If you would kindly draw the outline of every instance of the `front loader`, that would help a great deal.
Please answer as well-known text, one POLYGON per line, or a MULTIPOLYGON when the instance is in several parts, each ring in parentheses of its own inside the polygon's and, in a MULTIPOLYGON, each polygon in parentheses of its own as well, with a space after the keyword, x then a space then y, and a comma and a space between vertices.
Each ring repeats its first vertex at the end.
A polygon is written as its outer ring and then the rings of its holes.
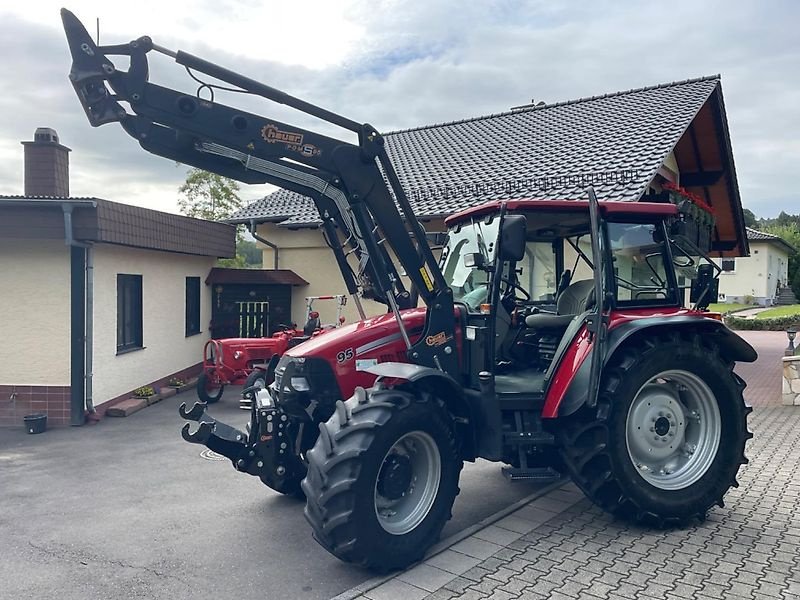
MULTIPOLYGON (((735 361, 754 361, 756 351, 704 310, 715 295, 715 265, 683 232, 690 215, 671 203, 599 202, 590 188, 584 200, 494 200, 449 217, 448 240, 437 262, 375 127, 345 118, 191 55, 162 48, 145 36, 126 45, 97 47, 71 12, 61 11, 74 62, 70 77, 92 126, 117 121, 147 151, 249 183, 272 183, 312 198, 350 294, 383 302, 388 313, 343 326, 290 349, 272 366, 271 385, 256 392, 248 430, 240 431, 214 420, 200 403, 180 414, 199 423, 198 431, 182 430, 185 440, 203 443, 279 492, 306 495, 305 513, 316 541, 340 559, 377 569, 401 568, 419 560, 436 540, 451 514, 463 462, 482 458, 502 463, 508 479, 550 481, 567 474, 597 505, 621 517, 658 526, 683 523, 705 516, 735 482, 749 434, 743 382, 733 371, 735 361), (357 134, 355 145, 147 82, 147 52, 169 55, 197 78, 200 72, 240 91, 282 103, 357 134), (121 72, 107 57, 113 53, 130 57, 130 69, 121 72), (690 291, 679 285, 676 270, 694 278, 690 291), (688 291, 695 306, 683 307, 688 291)), ((203 81, 206 91, 220 86, 203 81)))

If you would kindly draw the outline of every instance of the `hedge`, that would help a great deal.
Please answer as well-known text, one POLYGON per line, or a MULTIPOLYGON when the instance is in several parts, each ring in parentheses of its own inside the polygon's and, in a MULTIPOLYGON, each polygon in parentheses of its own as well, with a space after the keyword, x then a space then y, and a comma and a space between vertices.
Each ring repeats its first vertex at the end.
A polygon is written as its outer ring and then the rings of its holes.
POLYGON ((790 328, 800 331, 800 315, 794 315, 776 318, 760 319, 750 319, 740 318, 730 314, 724 318, 726 325, 732 329, 737 330, 785 331, 790 328))

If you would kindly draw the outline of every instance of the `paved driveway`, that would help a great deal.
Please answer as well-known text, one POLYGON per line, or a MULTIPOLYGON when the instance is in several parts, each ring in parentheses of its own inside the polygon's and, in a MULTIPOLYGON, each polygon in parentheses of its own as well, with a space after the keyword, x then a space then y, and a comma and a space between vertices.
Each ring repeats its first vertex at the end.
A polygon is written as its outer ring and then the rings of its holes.
MULTIPOLYGON (((201 447, 180 440, 177 405, 193 393, 171 398, 125 419, 107 419, 95 427, 57 429, 34 437, 21 430, 0 430, 0 598, 118 599, 135 598, 329 598, 369 579, 371 575, 333 559, 311 539, 299 502, 272 493, 254 478, 235 473, 228 463, 200 459, 201 447)), ((697 591, 696 597, 760 597, 777 589, 786 599, 800 597, 796 582, 799 529, 797 466, 800 461, 800 409, 769 407, 780 401, 779 359, 786 342, 782 333, 743 332, 761 353, 760 362, 737 369, 749 382, 745 397, 758 408, 751 418, 757 435, 749 448, 752 463, 741 472, 743 487, 730 493, 727 508, 714 510, 706 524, 680 531, 656 532, 626 527, 611 520, 573 493, 539 500, 527 514, 536 523, 506 546, 495 544, 510 537, 502 525, 474 534, 481 543, 466 542, 445 556, 472 567, 446 578, 449 586, 435 591, 413 586, 419 574, 407 573, 399 597, 368 592, 370 598, 473 597, 617 598, 662 597, 697 591), (488 543, 499 545, 490 555, 482 556, 488 543), (548 507, 543 521, 540 506, 548 507)), ((537 490, 534 486, 504 482, 496 465, 481 463, 465 468, 459 499, 444 535, 452 535, 537 490)), ((243 423, 247 414, 236 409, 235 389, 213 411, 224 419, 243 423)), ((520 523, 512 518, 503 522, 508 528, 520 523)))
MULTIPOLYGON (((255 478, 235 472, 228 461, 214 462, 199 457, 204 447, 185 443, 178 434, 183 421, 176 412, 181 400, 195 401, 193 390, 159 403, 124 419, 107 418, 93 427, 53 429, 41 435, 29 435, 20 429, 0 429, 0 598, 10 600, 53 598, 64 600, 147 598, 234 598, 241 599, 288 598, 327 599, 373 576, 336 560, 313 541, 302 513, 303 503, 272 492, 255 478)), ((483 461, 465 468, 453 519, 443 533, 448 536, 541 489, 533 484, 511 484, 504 480, 498 466, 483 461)), ((248 414, 238 409, 237 390, 233 388, 211 412, 230 423, 244 425, 248 414)))

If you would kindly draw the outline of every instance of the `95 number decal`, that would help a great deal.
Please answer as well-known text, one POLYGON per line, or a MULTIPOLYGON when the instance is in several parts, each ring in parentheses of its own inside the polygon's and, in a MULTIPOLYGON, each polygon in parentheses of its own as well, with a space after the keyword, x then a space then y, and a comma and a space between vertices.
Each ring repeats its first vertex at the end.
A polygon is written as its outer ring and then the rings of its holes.
POLYGON ((336 358, 338 363, 343 363, 353 359, 354 355, 354 352, 352 348, 347 349, 337 353, 336 358))

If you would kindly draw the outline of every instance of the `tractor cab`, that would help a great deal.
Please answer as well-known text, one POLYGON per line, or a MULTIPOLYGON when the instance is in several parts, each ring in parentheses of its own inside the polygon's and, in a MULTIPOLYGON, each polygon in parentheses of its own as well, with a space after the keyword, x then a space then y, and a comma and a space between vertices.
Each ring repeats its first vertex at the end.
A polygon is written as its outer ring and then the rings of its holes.
POLYGON ((502 398, 507 396, 513 405, 535 399, 542 402, 562 357, 590 315, 621 311, 675 312, 681 309, 682 299, 675 272, 666 221, 678 215, 674 204, 608 202, 597 205, 599 229, 593 229, 589 202, 522 200, 490 204, 462 212, 448 219, 449 239, 441 260, 443 274, 453 292, 454 302, 462 314, 465 341, 464 354, 466 386, 479 390, 479 372, 494 372, 495 392, 502 398), (500 235, 501 224, 518 229, 512 234, 500 235), (597 288, 602 289, 602 307, 597 303, 597 288))

